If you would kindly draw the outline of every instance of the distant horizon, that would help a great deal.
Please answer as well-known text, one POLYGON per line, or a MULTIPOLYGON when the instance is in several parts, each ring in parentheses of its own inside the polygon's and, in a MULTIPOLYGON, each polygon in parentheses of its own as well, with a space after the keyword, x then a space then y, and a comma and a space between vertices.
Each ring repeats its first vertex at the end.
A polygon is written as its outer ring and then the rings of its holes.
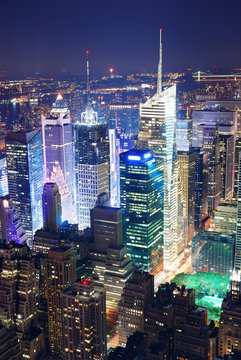
POLYGON ((156 72, 159 58, 159 28, 163 29, 162 39, 163 49, 163 71, 181 71, 186 68, 201 70, 213 65, 224 67, 241 68, 241 0, 195 0, 171 0, 167 2, 163 0, 150 0, 146 3, 135 0, 121 0, 100 2, 96 0, 86 2, 74 0, 69 0, 67 4, 62 0, 44 0, 40 2, 11 0, 1 3, 1 27, 0 40, 1 46, 0 75, 6 69, 8 76, 27 76, 26 74, 58 72, 65 69, 72 74, 84 74, 86 65, 85 50, 90 50, 90 72, 96 76, 106 74, 109 68, 114 68, 118 73, 123 74, 136 72, 140 73, 145 69, 149 72, 156 72))

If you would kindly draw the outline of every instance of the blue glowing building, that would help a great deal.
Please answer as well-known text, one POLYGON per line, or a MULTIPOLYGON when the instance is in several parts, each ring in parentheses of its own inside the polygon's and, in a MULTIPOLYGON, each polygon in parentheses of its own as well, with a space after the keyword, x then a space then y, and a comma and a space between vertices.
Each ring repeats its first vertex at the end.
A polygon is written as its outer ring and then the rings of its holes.
POLYGON ((120 188, 121 206, 123 210, 124 224, 124 240, 128 254, 131 258, 133 263, 141 264, 146 271, 152 272, 156 271, 162 267, 163 257, 163 203, 164 199, 163 188, 163 161, 153 157, 153 153, 149 150, 131 150, 120 155, 120 188))
POLYGON ((2 158, 0 158, 0 196, 6 196, 8 193, 8 184, 7 173, 6 158, 4 157, 2 158))
POLYGON ((31 247, 34 234, 36 230, 42 228, 43 224, 42 207, 42 197, 44 182, 43 154, 42 149, 42 138, 40 129, 27 132, 22 132, 8 133, 6 140, 6 146, 7 168, 9 189, 9 193, 27 236, 28 245, 31 247))

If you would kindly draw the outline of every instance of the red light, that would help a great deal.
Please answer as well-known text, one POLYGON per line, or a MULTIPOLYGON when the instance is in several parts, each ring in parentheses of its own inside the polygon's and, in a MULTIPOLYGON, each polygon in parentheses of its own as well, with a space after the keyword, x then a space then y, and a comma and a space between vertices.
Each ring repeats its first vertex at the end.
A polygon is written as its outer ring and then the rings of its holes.
POLYGON ((162 31, 162 28, 160 28, 160 31, 162 31))
POLYGON ((88 55, 89 54, 89 50, 86 50, 86 54, 88 55))

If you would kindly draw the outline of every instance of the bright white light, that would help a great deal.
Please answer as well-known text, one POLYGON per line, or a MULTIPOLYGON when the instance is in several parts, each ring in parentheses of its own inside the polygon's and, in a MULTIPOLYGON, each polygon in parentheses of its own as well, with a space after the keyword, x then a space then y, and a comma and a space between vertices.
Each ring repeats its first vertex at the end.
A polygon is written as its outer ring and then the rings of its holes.
POLYGON ((140 156, 129 155, 128 158, 128 160, 140 161, 141 157, 140 159, 140 156))
POLYGON ((150 157, 151 157, 151 153, 147 153, 145 154, 144 155, 145 160, 146 159, 150 157))

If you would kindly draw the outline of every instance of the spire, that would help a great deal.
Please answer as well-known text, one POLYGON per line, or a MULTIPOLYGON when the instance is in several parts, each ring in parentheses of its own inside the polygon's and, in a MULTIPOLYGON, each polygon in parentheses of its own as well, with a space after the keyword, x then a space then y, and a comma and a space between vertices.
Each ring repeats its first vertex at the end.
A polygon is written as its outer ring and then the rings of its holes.
POLYGON ((57 100, 63 100, 63 98, 61 94, 59 93, 56 99, 57 100))
POLYGON ((162 29, 160 29, 160 52, 159 59, 158 70, 157 87, 157 93, 160 94, 162 93, 162 39, 161 37, 162 33, 162 29))
POLYGON ((87 79, 87 106, 89 105, 90 99, 90 81, 89 66, 89 59, 88 54, 89 56, 89 50, 86 50, 87 61, 86 63, 87 79))

